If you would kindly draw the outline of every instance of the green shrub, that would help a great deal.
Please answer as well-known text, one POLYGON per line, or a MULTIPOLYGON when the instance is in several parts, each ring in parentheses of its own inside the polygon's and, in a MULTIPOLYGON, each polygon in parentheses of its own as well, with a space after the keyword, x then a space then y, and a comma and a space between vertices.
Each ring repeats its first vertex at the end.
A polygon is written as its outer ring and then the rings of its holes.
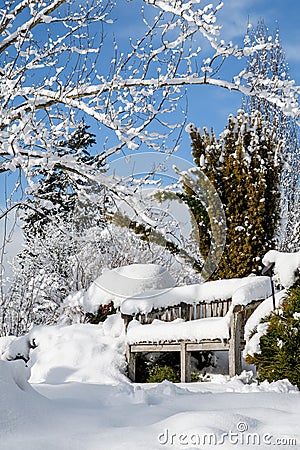
POLYGON ((288 291, 288 296, 284 301, 280 309, 278 309, 265 319, 269 324, 266 334, 260 338, 260 345, 261 353, 257 353, 252 356, 249 355, 245 358, 247 363, 256 365, 258 371, 259 379, 262 380, 274 381, 286 378, 293 384, 297 385, 300 389, 300 282, 288 291))
POLYGON ((167 365, 162 366, 156 365, 150 371, 149 376, 147 381, 150 383, 159 383, 165 380, 167 380, 171 382, 180 382, 180 371, 167 365))
MULTIPOLYGON (((160 382, 166 379, 173 382, 180 382, 180 356, 179 352, 169 352, 163 353, 139 353, 136 357, 136 382, 144 383, 151 382, 160 382)), ((193 365, 197 371, 191 373, 191 381, 196 382, 201 380, 201 371, 210 366, 214 366, 213 352, 193 352, 193 365)))
MULTIPOLYGON (((167 366, 169 367, 179 374, 180 372, 180 360, 179 353, 175 352, 170 352, 168 353, 143 353, 137 354, 136 361, 136 381, 144 383, 153 382, 148 380, 152 375, 153 371, 159 371, 159 367, 167 366)), ((167 380, 172 381, 168 377, 167 380)))
MULTIPOLYGON (((181 381, 180 372, 179 370, 167 365, 162 366, 156 365, 151 370, 149 376, 147 380, 148 383, 158 383, 167 380, 171 382, 179 382, 181 381)), ((197 382, 202 381, 200 374, 197 372, 192 372, 191 375, 191 382, 197 382)))

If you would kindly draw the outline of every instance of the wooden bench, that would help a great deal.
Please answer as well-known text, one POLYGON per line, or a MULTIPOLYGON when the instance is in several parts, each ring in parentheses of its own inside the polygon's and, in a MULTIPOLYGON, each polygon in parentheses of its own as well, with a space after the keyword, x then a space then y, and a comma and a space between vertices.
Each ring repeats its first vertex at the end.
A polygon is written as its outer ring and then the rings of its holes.
POLYGON ((232 299, 226 300, 216 300, 208 302, 200 302, 196 304, 188 304, 183 302, 178 305, 159 309, 154 309, 147 314, 140 314, 132 315, 122 314, 126 331, 130 322, 134 319, 138 320, 142 324, 150 324, 156 319, 167 322, 180 318, 186 321, 215 317, 223 317, 227 314, 230 314, 229 339, 202 339, 198 341, 192 340, 179 340, 163 341, 155 343, 145 342, 127 343, 126 357, 128 364, 128 375, 131 380, 135 382, 136 374, 136 357, 138 353, 159 352, 180 352, 181 382, 191 382, 191 352, 196 351, 214 351, 225 350, 229 352, 229 375, 233 376, 242 372, 242 359, 241 352, 245 344, 244 339, 244 327, 249 317, 261 302, 263 300, 255 300, 246 305, 240 305, 232 306, 232 299))

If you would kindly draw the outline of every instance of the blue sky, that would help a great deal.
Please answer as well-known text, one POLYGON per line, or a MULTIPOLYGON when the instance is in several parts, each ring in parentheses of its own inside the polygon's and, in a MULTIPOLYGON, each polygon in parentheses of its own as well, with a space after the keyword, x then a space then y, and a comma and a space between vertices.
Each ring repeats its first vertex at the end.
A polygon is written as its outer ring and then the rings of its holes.
MULTIPOLYGON (((300 86, 300 29, 299 25, 300 9, 300 2, 293 0, 224 0, 224 6, 218 15, 218 22, 223 25, 221 36, 226 40, 231 40, 235 43, 241 43, 244 36, 248 21, 255 26, 260 18, 264 18, 265 24, 269 27, 271 35, 278 22, 283 47, 290 69, 290 76, 300 86)), ((194 86, 188 90, 188 122, 194 122, 197 127, 214 128, 217 134, 221 132, 226 124, 228 115, 241 107, 242 97, 239 93, 231 92, 217 87, 207 86, 194 86)), ((143 4, 142 0, 134 0, 130 2, 119 0, 113 15, 117 19, 118 37, 126 44, 131 36, 140 35, 141 29, 141 19, 137 8, 143 4)), ((184 133, 183 141, 176 155, 191 161, 189 137, 184 133)), ((99 128, 95 123, 91 122, 93 126, 92 132, 99 128)), ((99 140, 104 139, 105 129, 104 128, 101 138, 99 133, 99 140)), ((233 68, 236 74, 242 67, 233 68)), ((1 179, 2 188, 3 193, 3 183, 1 179)))
MULTIPOLYGON (((220 23, 223 23, 222 33, 226 39, 230 39, 234 42, 240 42, 244 36, 247 25, 248 19, 253 26, 257 25, 258 20, 262 18, 272 34, 278 22, 282 44, 290 70, 290 77, 295 80, 298 85, 300 84, 300 29, 299 25, 300 9, 300 2, 293 0, 224 0, 224 6, 220 13, 220 23)), ((241 94, 234 92, 229 92, 223 89, 208 86, 206 87, 200 86, 193 89, 190 98, 190 106, 189 119, 201 128, 202 126, 213 127, 219 133, 223 129, 226 124, 227 118, 230 113, 235 113, 237 109, 241 107, 241 94)))

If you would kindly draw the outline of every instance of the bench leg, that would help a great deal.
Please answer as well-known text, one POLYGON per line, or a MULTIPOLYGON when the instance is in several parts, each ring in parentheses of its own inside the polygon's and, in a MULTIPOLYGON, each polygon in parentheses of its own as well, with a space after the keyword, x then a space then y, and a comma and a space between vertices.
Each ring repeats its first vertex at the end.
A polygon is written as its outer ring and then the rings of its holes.
POLYGON ((229 373, 230 377, 238 375, 242 372, 241 339, 242 341, 242 318, 241 313, 237 312, 233 314, 231 325, 231 331, 229 351, 229 373))
POLYGON ((181 382, 190 382, 191 380, 191 352, 186 351, 186 343, 182 342, 181 344, 180 358, 181 378, 181 382))
POLYGON ((236 344, 231 340, 230 344, 229 353, 229 376, 232 377, 236 375, 239 375, 242 371, 241 353, 241 349, 240 345, 236 344))
POLYGON ((128 346, 126 354, 126 357, 128 365, 128 376, 131 381, 135 382, 136 376, 136 353, 132 353, 130 350, 130 346, 128 346))

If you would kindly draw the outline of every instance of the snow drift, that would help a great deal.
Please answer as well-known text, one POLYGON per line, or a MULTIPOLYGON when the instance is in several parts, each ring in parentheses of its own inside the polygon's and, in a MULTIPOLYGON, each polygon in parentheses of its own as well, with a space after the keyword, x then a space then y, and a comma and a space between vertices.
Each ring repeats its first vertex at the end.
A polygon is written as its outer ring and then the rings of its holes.
MULTIPOLYGON (((126 370, 124 328, 123 321, 118 313, 110 316, 105 322, 97 325, 85 324, 79 324, 67 326, 60 325, 54 326, 40 326, 36 327, 23 337, 17 338, 12 337, 6 338, 0 338, 0 359, 8 361, 22 356, 24 360, 28 360, 26 371, 31 383, 39 383, 43 382, 53 384, 73 381, 78 382, 109 384, 114 384, 124 381, 128 381, 124 374, 126 370), (36 348, 31 348, 29 353, 28 342, 34 342, 36 348)), ((12 371, 15 363, 20 363, 24 367, 24 361, 12 361, 12 371)), ((17 384, 24 387, 24 382, 18 379, 17 384)))
POLYGON ((68 326, 44 326, 35 328, 30 334, 35 340, 37 347, 31 351, 29 363, 31 370, 30 382, 60 383, 73 381, 93 383, 112 384, 127 380, 124 374, 126 369, 124 335, 123 337, 123 322, 119 315, 114 315, 106 322, 98 325, 84 324, 79 324, 68 326))

